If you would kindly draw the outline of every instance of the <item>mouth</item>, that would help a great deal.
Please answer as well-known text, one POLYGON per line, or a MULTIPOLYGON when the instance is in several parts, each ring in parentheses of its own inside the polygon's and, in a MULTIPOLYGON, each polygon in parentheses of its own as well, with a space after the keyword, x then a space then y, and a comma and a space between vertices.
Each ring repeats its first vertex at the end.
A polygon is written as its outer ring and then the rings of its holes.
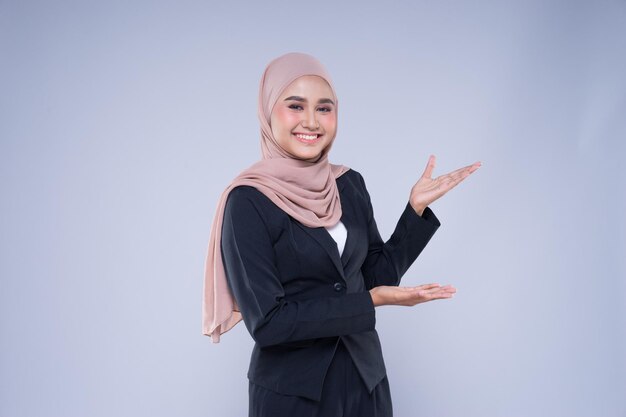
POLYGON ((303 143, 310 144, 318 143, 323 135, 321 134, 313 134, 293 133, 294 137, 299 141, 303 143))

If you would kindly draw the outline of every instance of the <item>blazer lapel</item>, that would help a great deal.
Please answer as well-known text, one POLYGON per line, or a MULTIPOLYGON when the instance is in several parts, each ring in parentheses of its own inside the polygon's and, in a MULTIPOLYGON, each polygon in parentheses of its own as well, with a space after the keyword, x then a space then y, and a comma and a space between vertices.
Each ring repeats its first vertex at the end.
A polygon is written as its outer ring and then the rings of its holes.
MULTIPOLYGON (((345 269, 348 262, 355 249, 357 236, 356 237, 357 228, 355 223, 357 218, 354 211, 354 205, 352 200, 342 194, 341 191, 344 187, 346 183, 342 183, 339 188, 342 205, 342 215, 341 220, 347 230, 347 237, 341 256, 342 269, 345 269)), ((327 230, 326 232, 330 238, 334 242, 327 230)), ((338 254, 338 249, 335 241, 335 246, 338 254)))
POLYGON ((324 227, 312 228, 307 227, 297 222, 298 225, 322 246, 332 261, 343 280, 346 281, 344 267, 349 259, 354 247, 353 237, 351 231, 351 226, 354 218, 352 212, 353 208, 351 202, 344 198, 341 192, 346 185, 341 181, 338 185, 342 207, 342 215, 341 220, 347 230, 347 236, 343 252, 340 257, 337 244, 326 229, 324 227))

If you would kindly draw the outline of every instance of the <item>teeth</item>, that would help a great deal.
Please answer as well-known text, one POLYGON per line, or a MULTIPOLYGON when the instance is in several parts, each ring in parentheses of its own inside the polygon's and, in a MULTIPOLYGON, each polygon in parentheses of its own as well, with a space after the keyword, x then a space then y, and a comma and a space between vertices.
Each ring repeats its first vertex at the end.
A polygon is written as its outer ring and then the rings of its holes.
POLYGON ((317 138, 317 135, 312 135, 296 134, 297 137, 309 140, 312 140, 317 138))

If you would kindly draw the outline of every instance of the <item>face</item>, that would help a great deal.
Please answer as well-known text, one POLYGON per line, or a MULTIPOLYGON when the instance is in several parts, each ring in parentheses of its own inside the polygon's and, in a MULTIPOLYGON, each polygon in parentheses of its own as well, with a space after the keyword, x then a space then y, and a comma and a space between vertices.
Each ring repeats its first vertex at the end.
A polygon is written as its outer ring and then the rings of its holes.
POLYGON ((323 78, 312 75, 306 75, 296 79, 286 88, 276 102, 272 110, 270 123, 273 134, 280 146, 294 158, 309 161, 315 161, 335 136, 337 125, 336 106, 330 86, 323 78))

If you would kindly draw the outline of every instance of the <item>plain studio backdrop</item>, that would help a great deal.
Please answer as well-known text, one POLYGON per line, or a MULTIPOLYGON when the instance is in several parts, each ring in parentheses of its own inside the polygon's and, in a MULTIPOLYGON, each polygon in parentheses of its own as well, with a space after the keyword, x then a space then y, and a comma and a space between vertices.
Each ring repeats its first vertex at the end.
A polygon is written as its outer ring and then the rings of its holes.
POLYGON ((217 200, 232 178, 260 158, 257 94, 261 74, 269 60, 290 51, 308 52, 324 62, 335 82, 339 100, 339 129, 329 160, 361 171, 367 183, 381 235, 388 239, 431 152, 437 156, 436 176, 480 159, 483 167, 431 207, 443 224, 403 279, 403 284, 452 283, 459 289, 455 298, 415 306, 377 308, 377 320, 397 417, 521 417, 534 416, 626 417, 626 197, 626 175, 620 165, 626 156, 626 2, 614 0, 574 1, 239 2, 193 1, 1 1, 0 6, 0 327, 0 413, 1 417, 146 416, 247 416, 247 369, 253 342, 242 322, 215 345, 201 333, 201 299, 204 261, 217 200))

